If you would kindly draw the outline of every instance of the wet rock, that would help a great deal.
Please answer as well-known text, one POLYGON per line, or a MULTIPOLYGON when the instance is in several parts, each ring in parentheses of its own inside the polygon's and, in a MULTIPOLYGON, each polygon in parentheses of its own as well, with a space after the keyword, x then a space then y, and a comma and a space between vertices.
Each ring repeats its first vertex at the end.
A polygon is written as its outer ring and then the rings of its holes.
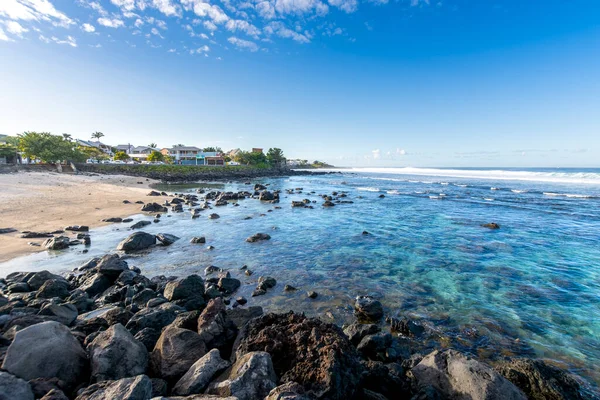
POLYGON ((240 297, 236 298, 236 303, 240 305, 245 305, 247 303, 247 299, 243 297, 240 297))
POLYGON ((488 228, 493 230, 500 229, 500 225, 496 223, 493 222, 491 223, 482 224, 482 227, 488 228))
POLYGON ((172 394, 184 396, 197 393, 202 393, 216 375, 229 367, 230 363, 220 357, 219 350, 213 349, 195 362, 176 384, 173 389, 172 394))
MULTIPOLYGON (((121 273, 128 270, 128 266, 127 262, 123 260, 116 254, 108 254, 100 258, 96 268, 98 272, 107 277, 113 281, 119 277, 121 273)), ((136 235, 137 233, 130 236, 136 235)))
POLYGON ((317 298, 318 297, 318 293, 314 291, 311 291, 307 293, 307 297, 313 299, 317 298))
POLYGON ((231 294, 235 292, 241 285, 241 282, 237 279, 233 278, 229 278, 223 277, 225 278, 220 278, 218 282, 218 289, 226 294, 231 294))
POLYGON ((357 346, 365 336, 375 334, 380 332, 381 330, 378 325, 372 324, 367 324, 353 323, 344 329, 344 332, 349 339, 353 345, 357 346))
POLYGON ((232 396, 236 397, 240 400, 246 400, 261 399, 268 395, 270 391, 276 387, 277 379, 269 353, 257 351, 248 353, 239 358, 234 365, 214 382, 210 384, 206 392, 209 394, 215 394, 221 396, 232 396))
POLYGON ((234 346, 235 353, 238 358, 251 351, 267 351, 271 355, 276 372, 281 382, 296 382, 304 386, 309 394, 318 398, 350 399, 357 391, 362 370, 356 350, 338 326, 325 323, 315 318, 310 318, 292 313, 285 314, 267 314, 249 321, 242 329, 234 346))
POLYGON ((276 285, 277 281, 273 278, 268 276, 266 277, 259 277, 258 283, 258 287, 265 289, 273 288, 276 285))
POLYGON ((149 196, 161 196, 161 193, 156 191, 151 191, 146 195, 149 196))
POLYGON ((71 325, 77 317, 78 313, 77 307, 71 304, 49 304, 43 307, 40 311, 40 315, 45 315, 53 317, 56 321, 61 323, 67 326, 71 325))
POLYGON ((357 346, 357 350, 366 358, 371 360, 386 361, 387 359, 386 349, 392 345, 392 338, 391 334, 387 333, 376 333, 378 334, 367 335, 363 337, 357 346))
POLYGON ((293 286, 286 284, 284 287, 284 291, 288 291, 287 292, 291 291, 295 291, 298 289, 293 286))
POLYGON ((206 354, 206 348, 204 340, 195 332, 189 330, 168 326, 162 333, 150 357, 150 369, 157 375, 168 381, 175 382, 199 359, 206 354))
POLYGON ((24 231, 20 237, 21 238, 52 238, 53 234, 52 233, 42 232, 38 232, 24 231))
POLYGON ((269 191, 265 190, 259 194, 259 200, 262 201, 271 201, 275 199, 275 197, 273 193, 269 191))
POLYGON ((582 400, 585 398, 581 393, 581 385, 573 376, 553 366, 547 364, 540 360, 522 359, 512 359, 502 361, 495 366, 495 370, 523 391, 530 400, 565 400, 569 399, 582 400))
POLYGON ((172 235, 168 233, 159 233, 156 237, 160 243, 164 246, 169 246, 179 240, 179 237, 172 235))
POLYGON ((48 321, 25 328, 17 333, 6 354, 2 367, 5 370, 23 379, 29 380, 37 378, 51 378, 55 377, 65 382, 68 387, 73 387, 84 380, 87 366, 87 356, 80 344, 67 327, 57 322, 48 321))
POLYGON ((214 213, 211 214, 207 217, 210 219, 217 219, 221 217, 218 214, 214 213))
POLYGON ((156 212, 168 212, 167 208, 155 202, 151 202, 153 203, 148 203, 143 205, 143 206, 140 211, 147 212, 151 212, 149 213, 156 212))
POLYGON ((331 201, 328 200, 326 201, 321 205, 324 207, 333 207, 336 205, 331 201))
POLYGON ((0 228, 0 234, 5 234, 10 233, 17 232, 17 229, 11 228, 0 228))
POLYGON ((75 400, 113 400, 117 399, 122 400, 149 400, 152 393, 152 384, 150 379, 145 375, 139 375, 135 377, 126 378, 115 381, 104 381, 87 387, 79 392, 75 400))
POLYGON ((271 239, 270 235, 269 235, 265 233, 257 233, 247 238, 246 241, 252 243, 259 241, 269 240, 271 239))
POLYGON ((265 190, 268 188, 264 185, 260 184, 255 184, 254 189, 254 191, 260 191, 265 190))
POLYGON ((417 337, 423 334, 425 330, 423 326, 413 321, 406 318, 399 319, 387 317, 386 321, 390 326, 392 332, 398 333, 404 336, 409 337, 417 337))
POLYGON ((72 225, 74 226, 68 226, 64 228, 65 231, 82 232, 87 232, 89 231, 89 227, 87 226, 81 225, 83 226, 76 225, 72 225))
POLYGON ((143 344, 134 339, 133 335, 120 324, 110 326, 106 331, 100 333, 92 342, 88 348, 91 360, 91 373, 93 381, 114 380, 138 375, 144 373, 146 369, 148 361, 148 352, 143 344))
POLYGON ((135 232, 126 238, 117 245, 117 250, 126 252, 137 251, 145 249, 155 244, 156 240, 156 236, 143 232, 135 232))
MULTIPOLYGON (((372 391, 376 391, 379 395, 385 397, 374 397, 378 399, 382 398, 387 399, 408 399, 412 397, 410 383, 406 377, 405 369, 399 363, 385 363, 374 361, 362 361, 364 372, 362 378, 362 384, 363 388, 372 391)), ((420 398, 414 398, 414 400, 420 399, 425 400, 420 398)))
POLYGON ((133 230, 136 229, 140 229, 146 226, 151 225, 151 222, 149 221, 141 220, 143 221, 139 221, 129 227, 133 230))
POLYGON ((102 222, 114 223, 118 223, 122 222, 123 219, 119 217, 109 217, 111 218, 102 219, 102 222))
POLYGON ((309 397, 305 395, 305 391, 302 385, 295 382, 287 382, 273 389, 264 400, 309 400, 309 397))
POLYGON ((39 288, 36 294, 36 298, 44 298, 48 299, 56 297, 63 299, 69 296, 69 283, 61 279, 51 279, 46 281, 45 281, 43 285, 39 288))
POLYGON ((60 250, 68 248, 70 245, 70 240, 68 237, 64 236, 59 236, 57 237, 50 238, 43 242, 43 247, 50 250, 60 250))
POLYGON ((202 244, 206 243, 206 238, 204 237, 193 237, 190 241, 190 243, 197 244, 202 244))
POLYGON ((378 301, 369 296, 357 296, 354 306, 355 311, 355 315, 361 320, 369 322, 377 322, 384 316, 382 304, 378 301))
POLYGON ((436 350, 428 355, 417 365, 411 370, 419 387, 431 386, 445 398, 454 398, 478 400, 504 399, 509 400, 525 400, 526 396, 518 388, 487 365, 469 358, 454 350, 446 350, 442 352, 436 350))
POLYGON ((183 299, 187 299, 204 295, 204 282, 200 276, 194 274, 183 278, 173 281, 167 283, 164 292, 164 296, 170 301, 183 299))
POLYGON ((206 267, 204 271, 205 273, 205 275, 214 274, 212 273, 220 272, 221 270, 221 268, 214 266, 211 265, 211 266, 206 267))
POLYGON ((0 400, 34 400, 34 395, 30 385, 27 381, 21 379, 9 373, 0 371, 0 400))
POLYGON ((151 289, 148 288, 141 291, 134 295, 131 299, 131 303, 136 305, 141 308, 145 307, 148 302, 153 299, 157 297, 157 296, 156 292, 151 289))

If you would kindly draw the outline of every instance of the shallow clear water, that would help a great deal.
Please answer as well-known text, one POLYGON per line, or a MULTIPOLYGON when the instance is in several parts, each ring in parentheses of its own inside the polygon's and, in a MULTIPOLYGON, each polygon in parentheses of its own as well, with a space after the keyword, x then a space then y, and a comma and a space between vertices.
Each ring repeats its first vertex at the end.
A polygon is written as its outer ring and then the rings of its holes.
MULTIPOLYGON (((188 212, 168 215, 144 230, 151 233, 167 232, 183 238, 168 248, 156 247, 149 253, 132 257, 129 261, 148 275, 182 275, 202 272, 208 264, 227 268, 244 283, 239 293, 250 299, 250 304, 266 305, 272 311, 298 310, 340 323, 350 321, 353 296, 368 293, 381 299, 390 315, 414 317, 432 329, 428 339, 414 347, 451 346, 490 359, 505 355, 535 356, 568 368, 596 384, 600 383, 600 183, 600 171, 582 171, 586 176, 541 171, 505 179, 495 173, 462 173, 427 171, 441 176, 425 176, 422 171, 360 170, 355 173, 260 180, 275 189, 303 188, 303 194, 282 194, 281 209, 249 198, 239 202, 240 206, 215 207, 194 221, 188 212), (271 275, 280 282, 265 297, 249 298, 260 275, 271 275), (342 204, 323 209, 318 194, 327 194, 345 191, 353 204, 342 204), (246 243, 244 239, 259 231, 272 235, 270 242, 246 243), (291 200, 315 199, 315 209, 291 208, 291 200), (207 236, 207 245, 191 245, 189 239, 201 235, 207 236), (293 294, 282 293, 284 283, 303 289, 293 294), (501 224, 500 230, 489 230, 479 225, 492 221, 501 224), (247 278, 238 269, 245 264, 256 273, 247 278), (321 295, 315 300, 307 299, 306 290, 315 290, 321 295), (222 218, 213 221, 206 218, 209 212, 217 212, 222 218), (561 181, 542 179, 552 173, 561 181)), ((0 276, 15 270, 71 270, 91 257, 111 251, 129 232, 123 223, 93 230, 90 252, 82 255, 80 246, 65 252, 36 254, 0 264, 0 276)), ((221 190, 250 190, 251 186, 240 184, 210 185, 221 190)), ((169 186, 171 191, 191 191, 205 184, 182 187, 169 186)), ((137 215, 136 220, 150 217, 137 215)))

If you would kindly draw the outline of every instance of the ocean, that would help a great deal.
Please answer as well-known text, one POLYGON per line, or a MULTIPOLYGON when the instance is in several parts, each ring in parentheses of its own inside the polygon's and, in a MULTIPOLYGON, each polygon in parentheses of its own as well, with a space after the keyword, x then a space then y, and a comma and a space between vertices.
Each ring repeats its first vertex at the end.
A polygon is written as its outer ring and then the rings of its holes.
MULTIPOLYGON (((146 276, 200 274, 211 264, 229 270, 244 283, 237 294, 249 298, 249 305, 261 305, 272 311, 298 311, 340 324, 352 321, 353 297, 369 293, 382 301, 389 316, 410 318, 427 327, 427 334, 420 340, 406 342, 415 351, 425 352, 432 348, 453 347, 489 361, 506 356, 538 357, 580 375, 594 386, 600 385, 600 169, 414 168, 350 168, 335 174, 254 180, 281 192, 281 204, 267 204, 251 199, 239 201, 240 206, 214 207, 193 221, 188 212, 166 215, 143 231, 177 234, 182 239, 168 247, 157 247, 147 254, 132 256, 127 262, 141 268, 146 276), (250 298, 259 275, 277 278, 278 285, 265 296, 250 298), (323 208, 321 194, 345 193, 352 203, 323 208), (244 239, 257 232, 266 232, 273 238, 260 243, 247 243, 244 239), (291 208, 291 201, 309 199, 315 209, 291 208), (207 236, 207 245, 189 244, 191 236, 207 236), (286 283, 302 289, 294 293, 282 292, 286 283), (491 222, 499 223, 501 229, 491 230, 480 225, 491 222), (255 273, 248 278, 239 270, 244 264, 255 273), (308 299, 305 292, 313 290, 320 294, 317 299, 308 299), (217 212, 221 218, 212 221, 207 218, 208 213, 217 212), (287 189, 301 189, 287 195, 287 189)), ((92 230, 92 245, 84 255, 79 245, 64 252, 34 254, 0 264, 0 277, 17 270, 47 270, 66 272, 92 258, 112 251, 130 232, 123 223, 92 230)), ((181 193, 194 192, 199 188, 226 191, 251 190, 252 186, 242 183, 202 183, 182 185, 164 185, 157 189, 181 193)), ((135 214, 134 221, 149 217, 135 214)))

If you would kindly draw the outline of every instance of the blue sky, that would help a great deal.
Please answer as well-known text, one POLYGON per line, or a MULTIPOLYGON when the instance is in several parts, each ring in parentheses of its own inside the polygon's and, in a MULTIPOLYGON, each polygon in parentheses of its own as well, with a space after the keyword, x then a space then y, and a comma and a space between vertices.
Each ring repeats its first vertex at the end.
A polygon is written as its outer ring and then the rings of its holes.
POLYGON ((282 147, 289 158, 326 160, 337 165, 394 166, 600 166, 600 2, 593 0, 499 1, 431 0, 0 0, 0 134, 13 134, 28 130, 64 133, 87 139, 94 130, 105 132, 105 143, 160 144, 217 145, 223 148, 282 147))

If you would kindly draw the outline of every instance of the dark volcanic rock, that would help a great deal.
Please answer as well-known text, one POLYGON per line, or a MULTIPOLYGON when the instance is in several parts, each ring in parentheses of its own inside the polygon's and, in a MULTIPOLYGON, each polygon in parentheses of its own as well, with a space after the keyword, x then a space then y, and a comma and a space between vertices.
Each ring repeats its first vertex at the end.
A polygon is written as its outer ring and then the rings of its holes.
POLYGON ((151 225, 151 222, 149 221, 141 220, 143 221, 139 221, 131 226, 130 225, 130 229, 140 229, 146 226, 151 225))
POLYGON ((63 299, 69 296, 69 283, 61 279, 51 279, 46 281, 45 281, 43 285, 39 288, 36 294, 36 298, 46 298, 48 299, 56 297, 63 299))
POLYGON ((271 356, 280 382, 299 382, 308 391, 317 398, 339 399, 349 399, 357 392, 362 370, 356 349, 337 326, 290 312, 286 314, 268 314, 250 321, 241 331, 234 347, 237 358, 251 351, 267 351, 271 356))
POLYGON ((381 329, 377 325, 373 324, 367 324, 353 323, 344 329, 344 332, 347 336, 353 345, 357 346, 365 336, 374 334, 379 333, 381 329))
POLYGON ((194 274, 181 279, 168 282, 164 290, 164 296, 170 301, 193 298, 194 297, 203 296, 204 292, 204 282, 200 276, 194 274))
POLYGON ((271 238, 270 235, 269 235, 265 233, 257 233, 247 238, 246 241, 251 243, 259 241, 268 240, 272 239, 271 238))
POLYGON ((87 367, 87 356, 80 344, 67 327, 57 322, 49 321, 27 327, 17 333, 6 354, 2 368, 19 377, 28 380, 38 378, 51 378, 55 377, 65 382, 67 386, 74 387, 84 379, 87 367))
POLYGON ((359 319, 369 322, 377 322, 384 316, 382 304, 378 301, 369 296, 357 296, 356 300, 354 305, 355 313, 359 319))
POLYGON ((206 241, 205 237, 193 237, 190 241, 190 243, 197 244, 201 244, 206 243, 206 241))
POLYGON ((146 212, 168 212, 167 208, 157 203, 153 202, 152 203, 148 203, 144 205, 141 209, 141 211, 146 212))
POLYGON ((164 379, 173 383, 183 376, 196 361, 206 354, 206 347, 204 342, 200 336, 195 332, 185 329, 168 326, 162 333, 150 357, 150 368, 156 376, 160 376, 164 379))
POLYGON ((0 371, 0 400, 34 400, 34 394, 30 385, 27 381, 20 379, 15 376, 8 373, 0 371))
POLYGON ((135 334, 145 328, 152 328, 159 331, 164 327, 168 325, 174 321, 176 317, 175 311, 171 308, 165 307, 168 303, 154 308, 145 308, 136 313, 129 321, 125 327, 134 334, 135 334))
POLYGON ((482 224, 482 227, 484 227, 495 230, 498 229, 500 229, 500 225, 496 223, 493 222, 491 223, 482 224))
POLYGON ((68 248, 70 245, 70 240, 68 237, 64 236, 60 236, 56 237, 50 238, 45 241, 44 241, 43 245, 46 249, 53 250, 60 250, 68 248))
POLYGON ((545 364, 542 360, 520 359, 511 359, 497 364, 495 368, 498 372, 522 390, 530 400, 565 400, 569 399, 582 400, 586 398, 581 394, 581 385, 576 379, 564 371, 552 366, 545 364))
POLYGON ((68 226, 64 228, 65 231, 84 232, 88 232, 90 227, 86 226, 72 225, 74 226, 68 226))
POLYGON ((202 357, 192 365, 188 371, 184 375, 176 384, 173 389, 173 394, 185 396, 196 393, 202 393, 211 381, 216 375, 230 366, 229 362, 221 358, 218 349, 213 349, 202 357))
POLYGON ((114 400, 118 399, 125 400, 148 400, 152 394, 152 384, 150 379, 145 375, 139 375, 135 377, 126 378, 115 381, 104 381, 87 387, 79 392, 75 400, 114 400))
POLYGON ((172 244, 176 241, 180 239, 180 238, 174 235, 170 234, 162 233, 156 234, 156 238, 163 246, 167 246, 172 244))
POLYGON ((121 273, 128 270, 128 266, 127 262, 121 259, 118 254, 107 254, 100 259, 96 267, 99 273, 107 277, 113 281, 119 277, 121 273))
POLYGON ((128 252, 132 251, 136 251, 145 249, 155 244, 156 240, 156 236, 143 232, 135 232, 119 243, 117 247, 117 250, 128 252))

